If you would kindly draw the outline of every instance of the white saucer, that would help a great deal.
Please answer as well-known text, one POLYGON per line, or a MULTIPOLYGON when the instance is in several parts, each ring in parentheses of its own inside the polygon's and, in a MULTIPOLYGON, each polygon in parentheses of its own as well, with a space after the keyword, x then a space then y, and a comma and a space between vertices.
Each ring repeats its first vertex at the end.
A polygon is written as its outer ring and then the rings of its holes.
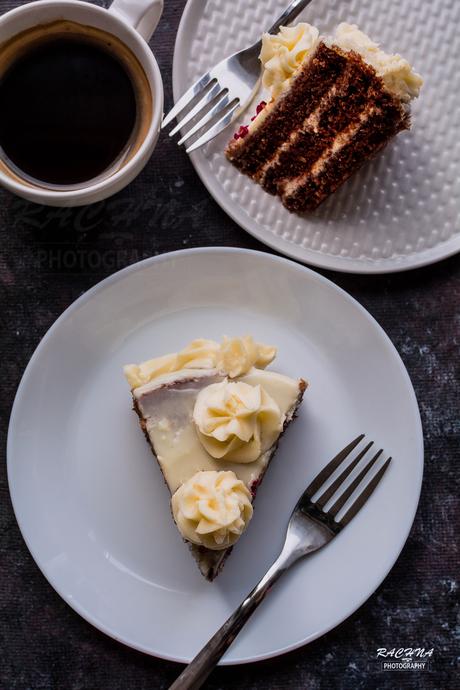
POLYGON ((370 502, 334 543, 297 566, 281 580, 225 657, 223 664, 243 663, 277 655, 318 637, 350 615, 374 592, 394 563, 408 535, 418 503, 423 467, 423 440, 417 403, 407 372, 391 342, 373 318, 353 299, 325 278, 293 262, 267 254, 234 249, 206 248, 170 253, 135 264, 101 282, 67 309, 42 340, 25 371, 13 408, 8 439, 8 477, 15 513, 28 547, 48 581, 75 610, 101 630, 136 649, 168 659, 188 662, 254 585, 277 554, 290 511, 303 488, 336 451, 363 431, 395 459, 370 502), (131 394, 122 374, 122 364, 177 350, 196 337, 248 334, 280 348, 274 369, 310 381, 298 420, 289 428, 259 493, 253 520, 213 585, 203 579, 171 520, 168 492, 131 408, 131 394))
MULTIPOLYGON (((413 104, 413 126, 411 131, 400 134, 375 160, 367 164, 312 214, 302 217, 289 213, 276 198, 267 194, 247 177, 241 174, 225 159, 224 148, 241 123, 248 123, 263 95, 256 96, 252 107, 232 126, 202 149, 191 154, 192 163, 211 195, 233 220, 261 241, 280 252, 306 263, 334 270, 362 273, 382 273, 405 270, 432 263, 460 251, 460 151, 457 122, 460 109, 460 52, 455 49, 460 21, 460 3, 449 0, 364 0, 340 4, 334 0, 314 0, 297 21, 307 21, 317 26, 322 34, 330 34, 341 21, 357 24, 389 52, 402 53, 425 79, 420 96, 413 104)), ((176 100, 198 77, 226 56, 253 43, 285 9, 288 0, 268 0, 250 3, 245 0, 188 0, 177 34, 173 68, 174 95, 176 100)))

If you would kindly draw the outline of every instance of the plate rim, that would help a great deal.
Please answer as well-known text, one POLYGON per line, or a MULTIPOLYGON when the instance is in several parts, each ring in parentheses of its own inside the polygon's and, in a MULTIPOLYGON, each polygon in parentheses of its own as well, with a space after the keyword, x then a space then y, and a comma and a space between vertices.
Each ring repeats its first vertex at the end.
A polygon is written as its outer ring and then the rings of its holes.
MULTIPOLYGON (((460 235, 454 236, 434 247, 406 256, 380 260, 376 265, 371 259, 367 260, 336 256, 304 248, 275 235, 270 235, 244 213, 238 205, 230 201, 216 180, 204 167, 202 149, 189 153, 189 158, 203 185, 221 209, 239 226, 262 243, 274 250, 294 260, 320 268, 344 273, 374 275, 397 273, 424 267, 446 259, 460 252, 460 235)), ((181 71, 180 65, 185 64, 184 51, 186 29, 196 6, 199 6, 199 0, 187 0, 180 19, 174 46, 172 70, 172 82, 174 102, 178 100, 182 92, 179 88, 179 82, 181 71)))
POLYGON ((372 591, 365 594, 352 609, 330 626, 315 632, 293 643, 267 653, 244 657, 222 659, 218 665, 229 666, 258 662, 277 657, 306 645, 334 629, 355 613, 375 592, 382 584, 398 560, 410 534, 419 504, 424 470, 424 445, 423 430, 417 398, 408 372, 401 357, 390 338, 371 313, 352 296, 328 278, 307 267, 280 256, 261 251, 244 248, 219 246, 200 247, 181 249, 147 258, 132 264, 108 276, 97 283, 71 303, 56 319, 41 338, 24 370, 15 395, 9 419, 7 437, 7 474, 9 494, 14 514, 22 537, 35 563, 49 584, 65 602, 88 623, 118 642, 136 650, 158 658, 178 663, 187 664, 191 659, 187 657, 156 652, 146 646, 129 641, 101 621, 73 598, 69 599, 68 595, 52 575, 46 572, 46 567, 26 535, 26 527, 20 519, 20 508, 14 497, 13 461, 13 438, 17 424, 16 419, 27 384, 36 361, 62 322, 71 317, 72 313, 110 285, 127 276, 147 266, 169 261, 175 257, 199 254, 210 255, 222 253, 228 255, 250 255, 279 264, 286 264, 298 271, 308 273, 314 279, 333 288, 343 298, 354 305, 358 310, 379 332, 389 350, 395 358, 410 397, 417 429, 414 444, 418 446, 416 453, 420 458, 416 480, 417 486, 417 498, 408 520, 408 526, 401 537, 401 542, 395 558, 379 579, 372 591))

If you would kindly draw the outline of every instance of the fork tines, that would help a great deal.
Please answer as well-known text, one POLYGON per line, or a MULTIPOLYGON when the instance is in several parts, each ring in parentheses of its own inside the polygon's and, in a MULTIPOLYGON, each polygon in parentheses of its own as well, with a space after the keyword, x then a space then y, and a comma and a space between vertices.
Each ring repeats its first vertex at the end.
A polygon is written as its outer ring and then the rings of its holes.
MULTIPOLYGON (((313 500, 314 495, 318 492, 365 437, 365 435, 361 434, 336 455, 316 477, 306 489, 305 494, 316 507, 323 511, 325 506, 333 497, 365 456, 373 445, 373 441, 369 442, 345 468, 341 473, 317 499, 313 500)), ((355 491, 361 484, 383 452, 381 448, 372 457, 341 494, 326 513, 329 517, 334 519, 355 491)), ((389 457, 358 496, 340 521, 335 521, 340 528, 348 524, 369 498, 379 483, 392 459, 389 457)))
POLYGON ((212 73, 207 73, 187 90, 164 119, 161 126, 166 127, 173 119, 177 117, 177 124, 169 133, 170 138, 188 125, 191 126, 177 143, 181 145, 206 128, 202 135, 187 149, 188 153, 194 150, 213 138, 229 124, 235 116, 241 100, 235 95, 231 95, 228 88, 222 88, 217 78, 213 77, 212 73))

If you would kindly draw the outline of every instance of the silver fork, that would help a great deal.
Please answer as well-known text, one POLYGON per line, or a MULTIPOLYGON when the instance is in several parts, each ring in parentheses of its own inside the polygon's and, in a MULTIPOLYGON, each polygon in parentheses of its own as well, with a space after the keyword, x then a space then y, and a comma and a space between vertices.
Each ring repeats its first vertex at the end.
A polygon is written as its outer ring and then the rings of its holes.
POLYGON ((169 690, 198 690, 272 586, 289 567, 301 558, 323 547, 342 531, 364 505, 379 483, 391 461, 391 456, 386 460, 354 501, 340 521, 336 517, 382 454, 381 448, 360 471, 326 512, 324 508, 370 449, 374 442, 369 442, 326 489, 316 499, 315 496, 325 485, 339 467, 364 438, 363 434, 355 439, 336 455, 312 481, 301 496, 290 517, 283 549, 278 557, 260 581, 237 609, 208 642, 171 686, 169 690))
MULTIPOLYGON (((239 116, 252 99, 260 80, 260 63, 258 58, 262 43, 261 39, 254 44, 224 59, 198 79, 181 97, 162 122, 163 129, 188 106, 193 105, 171 131, 168 136, 173 136, 186 125, 199 118, 177 143, 182 145, 208 125, 206 131, 190 146, 185 150, 189 153, 202 146, 216 136, 239 116)), ((270 28, 267 33, 276 33, 280 26, 291 23, 312 0, 293 0, 284 12, 270 28)))

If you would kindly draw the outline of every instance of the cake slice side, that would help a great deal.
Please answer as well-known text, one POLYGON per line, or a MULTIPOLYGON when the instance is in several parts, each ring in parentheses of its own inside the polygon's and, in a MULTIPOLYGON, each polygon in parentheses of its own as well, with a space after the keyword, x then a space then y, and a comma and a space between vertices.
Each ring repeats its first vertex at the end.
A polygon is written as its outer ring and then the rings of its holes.
POLYGON ((367 162, 373 158, 400 132, 409 128, 409 117, 393 99, 385 93, 381 93, 363 109, 356 120, 351 122, 346 128, 338 133, 336 138, 317 160, 310 170, 297 177, 281 179, 277 185, 277 192, 280 196, 284 205, 289 211, 300 213, 314 210, 367 162))
POLYGON ((257 180, 258 172, 273 159, 294 133, 301 129, 304 123, 312 114, 345 70, 347 61, 343 56, 331 50, 322 41, 312 56, 302 64, 293 80, 290 88, 279 96, 273 104, 268 106, 269 113, 260 120, 256 119, 244 138, 232 139, 226 148, 226 155, 229 161, 243 173, 257 180))

